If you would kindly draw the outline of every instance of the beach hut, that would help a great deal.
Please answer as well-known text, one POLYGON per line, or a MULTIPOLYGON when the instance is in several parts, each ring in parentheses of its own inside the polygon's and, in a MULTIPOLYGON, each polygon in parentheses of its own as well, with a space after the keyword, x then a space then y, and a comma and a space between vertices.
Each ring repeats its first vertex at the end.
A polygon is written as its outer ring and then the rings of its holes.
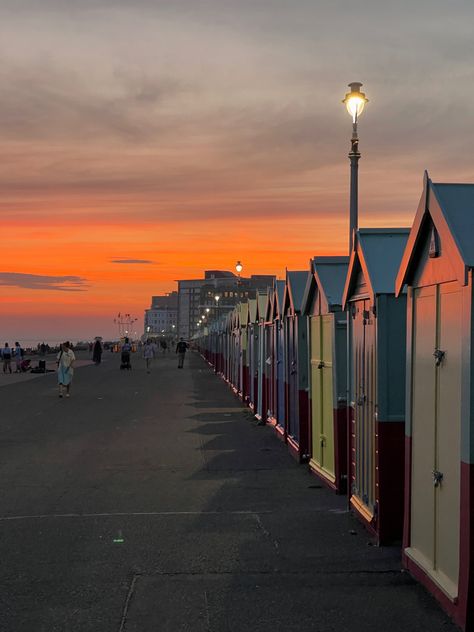
POLYGON ((309 271, 287 271, 283 306, 286 348, 286 438, 290 452, 296 459, 302 461, 308 459, 309 445, 308 398, 308 375, 307 320, 302 311, 303 300, 309 271))
POLYGON ((248 317, 248 308, 249 310, 248 300, 240 304, 239 320, 240 336, 240 372, 239 379, 240 387, 239 394, 243 401, 248 401, 248 377, 249 373, 248 366, 248 333, 247 329, 248 317))
POLYGON ((433 184, 425 173, 424 189, 396 281, 397 294, 408 288, 407 323, 407 395, 405 520, 403 544, 403 562, 412 574, 426 585, 461 627, 467 630, 474 630, 474 347, 473 275, 474 263, 474 184, 433 184))
POLYGON ((274 398, 275 386, 276 382, 275 378, 274 363, 275 354, 274 337, 274 330, 275 324, 273 318, 273 307, 275 299, 274 287, 268 289, 265 311, 265 366, 265 381, 266 403, 266 409, 264 418, 267 423, 272 423, 273 415, 272 411, 274 398))
POLYGON ((310 401, 309 412, 310 434, 310 457, 309 466, 312 472, 319 476, 326 484, 338 493, 345 493, 347 488, 347 430, 348 411, 347 406, 347 322, 346 315, 342 308, 342 298, 350 257, 344 256, 337 257, 316 257, 311 261, 309 277, 303 301, 303 311, 309 320, 309 327, 310 401))
POLYGON ((258 390, 258 346, 259 348, 258 337, 259 332, 258 327, 258 318, 257 299, 249 299, 248 318, 247 328, 248 332, 248 353, 249 375, 249 394, 248 403, 251 410, 255 411, 256 409, 257 394, 258 390))
POLYGON ((371 229, 365 228, 356 231, 343 296, 343 308, 348 310, 350 420, 350 444, 349 485, 350 505, 381 544, 401 537, 403 521, 403 502, 405 394, 406 297, 403 293, 395 299, 395 280, 410 229, 400 228, 371 229))
POLYGON ((257 419, 261 421, 265 419, 267 410, 266 405, 265 363, 266 359, 265 328, 265 318, 268 292, 258 291, 256 296, 257 304, 258 338, 257 365, 257 397, 256 406, 254 412, 257 419))
POLYGON ((274 285, 273 292, 272 311, 269 317, 273 324, 272 331, 273 335, 272 348, 272 392, 269 398, 269 408, 268 423, 278 428, 281 435, 284 435, 285 420, 286 416, 285 411, 285 342, 283 324, 283 303, 286 281, 282 280, 276 280, 274 285))

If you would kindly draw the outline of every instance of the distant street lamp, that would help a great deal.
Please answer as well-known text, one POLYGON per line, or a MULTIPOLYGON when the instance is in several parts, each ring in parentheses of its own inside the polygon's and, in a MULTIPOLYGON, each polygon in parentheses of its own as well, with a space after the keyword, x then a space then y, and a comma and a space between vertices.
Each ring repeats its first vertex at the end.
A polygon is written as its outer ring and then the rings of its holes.
POLYGON ((359 141, 357 128, 358 118, 361 114, 368 100, 365 95, 360 89, 363 84, 359 82, 353 82, 348 84, 351 91, 346 94, 343 102, 352 118, 353 122, 353 126, 351 142, 351 149, 349 156, 351 166, 350 187, 350 216, 349 239, 349 254, 351 254, 353 243, 353 233, 358 227, 358 162, 361 156, 358 146, 359 141))
POLYGON ((241 281, 241 274, 243 267, 242 262, 241 264, 240 260, 236 262, 235 268, 238 274, 238 281, 237 283, 240 287, 241 281))

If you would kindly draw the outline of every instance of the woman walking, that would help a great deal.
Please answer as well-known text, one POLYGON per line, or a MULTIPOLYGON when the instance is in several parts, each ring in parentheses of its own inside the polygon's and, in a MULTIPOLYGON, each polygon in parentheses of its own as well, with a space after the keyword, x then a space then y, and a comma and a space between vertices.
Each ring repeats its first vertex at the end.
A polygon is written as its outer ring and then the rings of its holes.
POLYGON ((66 397, 70 397, 70 385, 72 381, 74 370, 75 355, 71 348, 69 342, 65 342, 61 345, 61 349, 57 356, 58 375, 59 393, 59 397, 63 398, 63 387, 66 387, 66 397))

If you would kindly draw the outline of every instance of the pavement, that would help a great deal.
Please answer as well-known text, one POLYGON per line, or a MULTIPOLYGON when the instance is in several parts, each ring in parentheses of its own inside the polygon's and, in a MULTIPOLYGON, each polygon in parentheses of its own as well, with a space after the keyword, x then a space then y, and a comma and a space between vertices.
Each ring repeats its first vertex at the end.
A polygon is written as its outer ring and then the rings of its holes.
POLYGON ((269 427, 258 426, 248 410, 196 354, 188 353, 184 370, 177 370, 176 356, 170 354, 157 358, 151 373, 147 375, 142 358, 132 357, 133 371, 119 371, 119 356, 104 354, 104 363, 77 368, 69 399, 58 399, 55 374, 3 385, 0 391, 0 632, 356 632, 360 631, 451 632, 457 630, 430 595, 400 568, 400 547, 377 547, 346 507, 346 499, 327 490, 304 467, 295 463, 269 427))

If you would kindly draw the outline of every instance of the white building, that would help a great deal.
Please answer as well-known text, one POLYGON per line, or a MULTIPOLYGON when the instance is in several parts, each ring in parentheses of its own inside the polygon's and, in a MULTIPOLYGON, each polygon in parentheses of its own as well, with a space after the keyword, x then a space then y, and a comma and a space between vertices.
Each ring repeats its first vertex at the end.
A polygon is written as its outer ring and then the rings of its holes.
POLYGON ((160 334, 175 335, 177 328, 178 298, 177 291, 164 296, 153 296, 151 307, 145 311, 144 326, 144 334, 160 334))

